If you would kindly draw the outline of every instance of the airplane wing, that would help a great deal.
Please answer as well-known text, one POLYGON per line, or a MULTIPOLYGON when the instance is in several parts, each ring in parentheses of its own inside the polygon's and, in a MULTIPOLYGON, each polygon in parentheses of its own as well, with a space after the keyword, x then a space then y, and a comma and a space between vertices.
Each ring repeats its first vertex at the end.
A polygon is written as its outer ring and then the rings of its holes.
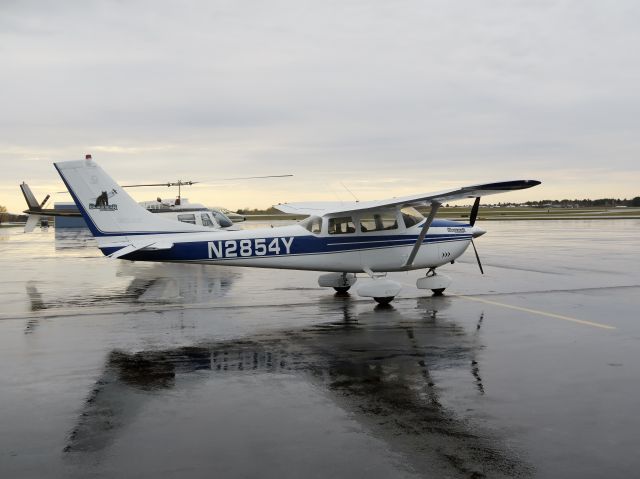
POLYGON ((360 211, 375 209, 411 206, 421 206, 468 198, 473 198, 529 188, 540 184, 542 182, 535 180, 517 180, 513 181, 490 183, 470 186, 433 193, 426 193, 380 200, 355 202, 320 202, 286 203, 273 206, 284 213, 303 215, 316 215, 320 216, 334 213, 360 211))

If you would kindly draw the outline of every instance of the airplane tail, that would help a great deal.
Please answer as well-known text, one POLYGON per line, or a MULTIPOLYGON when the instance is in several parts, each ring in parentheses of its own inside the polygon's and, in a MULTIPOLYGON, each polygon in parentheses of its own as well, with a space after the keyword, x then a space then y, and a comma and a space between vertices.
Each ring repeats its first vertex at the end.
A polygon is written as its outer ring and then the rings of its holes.
POLYGON ((29 186, 24 181, 20 186, 20 187, 29 208, 24 212, 27 213, 27 221, 25 225, 24 232, 29 233, 33 231, 40 221, 42 215, 38 214, 42 209, 50 197, 48 194, 40 204, 36 199, 35 196, 29 186))
POLYGON ((60 162, 54 164, 88 226, 93 235, 98 238, 121 236, 127 236, 205 231, 210 229, 159 217, 149 212, 141 206, 99 166, 87 155, 86 160, 60 162))
POLYGON ((36 199, 35 196, 29 186, 24 181, 20 186, 21 190, 26 201, 28 206, 28 210, 38 210, 42 208, 36 199))

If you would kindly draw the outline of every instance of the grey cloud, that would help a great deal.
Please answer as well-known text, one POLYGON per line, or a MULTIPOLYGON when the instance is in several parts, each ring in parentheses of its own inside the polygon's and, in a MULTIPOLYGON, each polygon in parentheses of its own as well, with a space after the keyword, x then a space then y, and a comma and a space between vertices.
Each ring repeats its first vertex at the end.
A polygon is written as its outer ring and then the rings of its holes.
POLYGON ((38 157, 45 162, 81 155, 92 145, 106 146, 99 153, 122 174, 144 178, 146 161, 178 175, 180 170, 201 171, 203 163, 214 169, 294 168, 303 174, 373 176, 379 180, 405 172, 407 177, 440 180, 486 176, 495 172, 508 175, 573 167, 595 172, 605 158, 609 168, 637 176, 639 101, 636 93, 640 72, 639 33, 640 5, 630 0, 609 3, 597 1, 402 1, 398 2, 214 1, 171 2, 157 1, 105 2, 3 2, 0 8, 1 113, 0 162, 10 162, 15 176, 28 176, 31 167, 16 160, 38 157))

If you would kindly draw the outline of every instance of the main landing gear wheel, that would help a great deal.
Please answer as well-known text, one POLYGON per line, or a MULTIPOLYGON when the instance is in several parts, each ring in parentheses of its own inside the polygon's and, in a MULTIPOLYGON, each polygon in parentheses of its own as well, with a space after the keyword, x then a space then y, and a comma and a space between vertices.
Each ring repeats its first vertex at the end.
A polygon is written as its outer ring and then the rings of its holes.
POLYGON ((396 297, 392 296, 390 297, 374 297, 373 299, 378 303, 381 305, 385 306, 390 304, 393 300, 396 297))
POLYGON ((379 278, 372 278, 372 280, 359 287, 357 290, 358 295, 365 297, 373 298, 380 306, 387 306, 400 292, 402 287, 400 283, 390 280, 378 277, 379 278))
POLYGON ((448 276, 436 273, 434 268, 430 268, 425 277, 420 278, 416 281, 416 285, 418 289, 428 290, 430 289, 433 293, 434 296, 442 296, 446 288, 451 284, 451 280, 448 276))
POLYGON ((337 292, 337 296, 345 295, 349 290, 357 281, 355 274, 351 273, 328 273, 321 275, 318 279, 318 285, 321 287, 332 287, 337 292))

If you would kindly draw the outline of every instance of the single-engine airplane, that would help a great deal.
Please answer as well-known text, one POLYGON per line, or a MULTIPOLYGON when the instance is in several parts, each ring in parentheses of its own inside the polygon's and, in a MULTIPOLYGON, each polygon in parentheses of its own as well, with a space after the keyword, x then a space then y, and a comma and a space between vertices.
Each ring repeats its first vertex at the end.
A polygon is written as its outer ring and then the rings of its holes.
MULTIPOLYGON (((275 207, 283 212, 309 216, 300 223, 280 227, 234 231, 215 230, 161 218, 148 212, 134 200, 88 156, 86 160, 59 162, 55 166, 103 253, 109 257, 135 261, 182 262, 326 272, 319 277, 318 284, 344 293, 357 282, 356 274, 365 273, 374 280, 357 288, 359 296, 371 297, 379 303, 388 304, 401 290, 400 283, 385 278, 387 272, 427 269, 427 275, 417 280, 418 289, 431 289, 437 296, 450 285, 451 279, 435 272, 437 268, 453 261, 463 254, 473 239, 486 232, 475 225, 481 196, 528 188, 538 185, 540 181, 522 180, 475 185, 436 193, 426 193, 377 201, 294 203, 279 204, 275 207), (475 197, 469 223, 434 219, 442 202, 475 197), (431 205, 431 211, 426 219, 414 207, 431 205)), ((482 266, 476 249, 476 257, 482 273, 482 266)))

